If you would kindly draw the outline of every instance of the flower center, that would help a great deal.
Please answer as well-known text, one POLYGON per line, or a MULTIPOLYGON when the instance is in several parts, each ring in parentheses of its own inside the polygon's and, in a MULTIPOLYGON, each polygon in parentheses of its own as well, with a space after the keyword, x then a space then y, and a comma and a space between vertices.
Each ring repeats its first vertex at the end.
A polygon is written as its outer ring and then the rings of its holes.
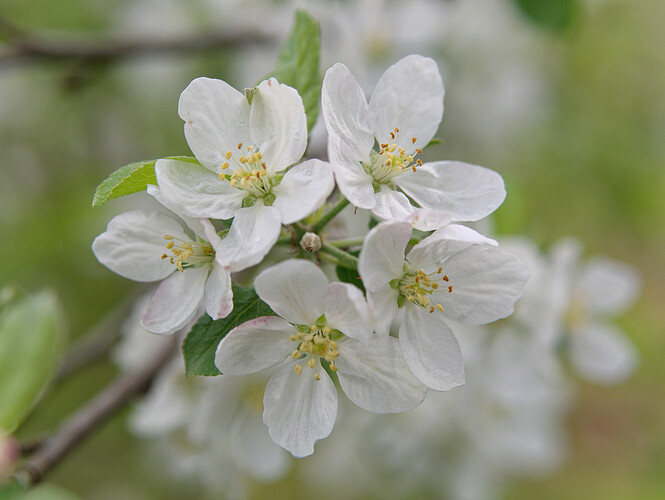
MULTIPOLYGON (((309 367, 315 370, 314 377, 316 381, 320 380, 318 368, 321 365, 317 362, 321 357, 330 363, 330 369, 335 372, 338 370, 335 364, 335 360, 339 356, 338 345, 336 341, 343 337, 342 333, 327 326, 324 315, 315 324, 298 326, 298 333, 290 337, 291 341, 297 342, 298 346, 293 352, 291 356, 294 360, 306 360, 309 367)), ((295 365, 295 374, 300 375, 302 371, 302 364, 295 365)))
MULTIPOLYGON (((368 165, 363 164, 365 171, 374 178, 375 183, 378 188, 382 185, 389 184, 394 177, 401 175, 409 170, 415 172, 417 167, 423 164, 420 159, 415 160, 413 155, 407 154, 406 150, 393 142, 399 132, 399 128, 395 128, 388 143, 380 144, 379 152, 373 151, 370 155, 370 161, 368 165)), ((411 137, 412 145, 417 141, 417 137, 411 137)), ((416 149, 416 154, 422 154, 422 150, 416 149)))
POLYGON ((440 303, 432 304, 430 296, 438 290, 440 286, 447 287, 448 293, 452 293, 453 287, 448 276, 442 273, 443 269, 440 266, 437 271, 427 274, 422 269, 414 273, 405 272, 402 278, 398 280, 394 280, 390 283, 397 288, 400 294, 398 298, 398 304, 401 308, 407 301, 421 308, 428 309, 431 314, 436 310, 443 311, 443 307, 440 303))
POLYGON ((276 175, 270 176, 267 171, 265 162, 263 160, 261 152, 253 145, 246 146, 243 152, 243 144, 239 143, 237 147, 241 156, 239 156, 231 151, 227 151, 225 155, 226 161, 221 166, 222 171, 219 175, 220 179, 229 181, 233 187, 246 191, 248 194, 246 206, 252 206, 259 198, 264 200, 264 204, 271 206, 275 198, 271 191, 281 180, 281 175, 276 175), (232 166, 233 174, 227 175, 224 171, 232 166))
POLYGON ((211 244, 207 242, 198 242, 183 240, 170 235, 164 235, 163 238, 169 241, 166 245, 166 249, 171 251, 171 256, 165 253, 161 257, 161 259, 169 259, 170 263, 176 265, 177 269, 182 272, 186 268, 212 262, 215 257, 215 252, 211 244))

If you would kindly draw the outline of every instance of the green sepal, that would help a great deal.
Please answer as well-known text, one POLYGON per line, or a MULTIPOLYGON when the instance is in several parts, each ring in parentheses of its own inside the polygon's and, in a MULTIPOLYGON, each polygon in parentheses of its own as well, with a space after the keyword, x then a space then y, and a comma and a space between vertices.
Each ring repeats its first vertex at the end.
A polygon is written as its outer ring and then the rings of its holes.
POLYGON ((249 105, 251 106, 252 102, 257 90, 257 86, 252 88, 245 88, 244 93, 249 105))

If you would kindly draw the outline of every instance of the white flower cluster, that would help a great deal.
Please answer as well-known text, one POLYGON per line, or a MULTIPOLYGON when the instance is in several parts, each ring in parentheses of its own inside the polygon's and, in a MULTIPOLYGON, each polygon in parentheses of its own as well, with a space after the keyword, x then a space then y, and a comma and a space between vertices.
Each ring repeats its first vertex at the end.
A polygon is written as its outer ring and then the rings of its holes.
POLYGON ((117 216, 92 245, 98 260, 117 274, 139 281, 162 281, 147 306, 141 324, 152 333, 172 335, 205 311, 214 320, 227 317, 233 309, 232 274, 260 264, 279 240, 318 236, 322 243, 303 245, 311 251, 264 269, 252 283, 257 294, 277 315, 251 319, 228 332, 219 345, 214 363, 224 375, 242 375, 273 369, 263 400, 263 418, 273 441, 300 458, 313 453, 315 442, 331 434, 338 406, 335 378, 348 398, 361 408, 378 413, 398 413, 417 407, 430 389, 444 391, 465 383, 461 349, 447 321, 478 325, 509 316, 523 293, 529 271, 518 258, 498 250, 497 243, 458 222, 477 221, 489 215, 503 202, 505 191, 501 175, 485 168, 458 162, 423 162, 419 157, 436 134, 443 112, 444 87, 435 61, 413 54, 392 65, 380 79, 369 101, 347 68, 340 63, 327 70, 322 89, 322 112, 328 132, 328 162, 302 158, 307 144, 307 120, 299 92, 270 78, 245 95, 220 80, 197 78, 181 93, 178 111, 185 124, 185 137, 198 162, 164 159, 155 164, 157 186, 148 186, 149 193, 186 223, 187 228, 165 213, 130 212, 117 216), (359 242, 329 239, 324 226, 349 202, 358 209, 368 209, 381 221, 359 242), (361 288, 342 281, 330 282, 317 256, 357 271, 361 288), (322 208, 336 185, 343 197, 328 211, 322 208), (360 246, 359 258, 348 252, 360 246), (219 232, 222 223, 230 226, 219 232))

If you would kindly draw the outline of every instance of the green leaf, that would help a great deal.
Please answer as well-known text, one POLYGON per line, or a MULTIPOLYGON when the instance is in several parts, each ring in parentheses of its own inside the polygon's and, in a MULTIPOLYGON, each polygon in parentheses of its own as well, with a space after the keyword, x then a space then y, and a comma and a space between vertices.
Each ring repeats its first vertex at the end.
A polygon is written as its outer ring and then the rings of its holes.
POLYGON ((23 419, 50 379, 56 367, 63 345, 64 335, 60 307, 54 294, 44 290, 38 294, 24 298, 3 308, 0 314, 0 435, 4 431, 11 432, 23 419))
POLYGON ((271 308, 258 297, 253 288, 241 287, 233 284, 234 306, 233 310, 228 317, 213 321, 207 314, 202 316, 192 328, 188 334, 183 344, 183 351, 187 375, 212 376, 221 374, 214 363, 215 355, 218 345, 230 330, 245 322, 258 317, 275 315, 271 308))
POLYGON ((297 10, 295 18, 295 24, 289 36, 279 54, 277 67, 272 76, 280 82, 295 88, 301 94, 307 117, 308 130, 311 130, 318 116, 321 90, 321 77, 319 68, 320 60, 320 32, 318 22, 303 10, 297 10))
POLYGON ((579 10, 578 0, 514 0, 521 12, 533 23, 543 28, 548 29, 558 34, 563 33, 572 25, 579 10))
POLYGON ((338 265, 335 269, 337 277, 340 281, 352 284, 360 289, 365 293, 365 289, 361 279, 357 270, 354 270, 344 267, 338 265))
MULTIPOLYGON (((146 190, 148 184, 157 184, 154 170, 157 159, 155 160, 131 163, 120 168, 114 172, 98 186, 93 197, 92 206, 95 208, 100 206, 109 200, 130 194, 146 190)), ((184 156, 171 156, 166 158, 198 164, 198 162, 195 158, 184 156)))

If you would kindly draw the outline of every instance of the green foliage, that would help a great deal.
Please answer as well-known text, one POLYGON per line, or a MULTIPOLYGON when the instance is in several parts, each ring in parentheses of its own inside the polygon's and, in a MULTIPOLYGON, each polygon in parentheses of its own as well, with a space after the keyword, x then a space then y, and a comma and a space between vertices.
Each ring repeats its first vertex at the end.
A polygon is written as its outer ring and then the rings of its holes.
POLYGON ((530 21, 539 26, 550 30, 556 33, 561 33, 567 30, 571 26, 575 19, 579 6, 577 0, 514 0, 519 9, 530 21))
POLYGON ((21 421, 45 387, 53 374, 63 345, 63 333, 61 311, 56 297, 52 292, 44 291, 38 294, 18 300, 4 307, 0 312, 0 430, 11 432, 21 421))
POLYGON ((284 83, 296 89, 302 97, 307 117, 308 130, 311 130, 316 121, 319 111, 319 104, 321 91, 320 60, 320 32, 318 22, 303 10, 297 10, 295 20, 295 24, 289 36, 279 54, 277 67, 273 75, 280 83, 284 83))
POLYGON ((274 316, 275 314, 268 305, 261 300, 252 288, 241 287, 233 284, 234 304, 233 310, 228 317, 213 321, 207 314, 201 317, 192 328, 183 344, 183 350, 187 375, 212 376, 221 374, 214 363, 217 346, 230 330, 247 321, 264 316, 274 316))
POLYGON ((357 270, 353 270, 342 266, 337 265, 335 269, 338 279, 343 282, 349 283, 361 289, 364 294, 365 289, 361 279, 357 270))
MULTIPOLYGON (((92 206, 96 208, 108 201, 123 196, 137 192, 144 191, 149 184, 157 184, 154 170, 157 159, 154 160, 137 162, 126 165, 120 168, 114 172, 97 187, 93 199, 92 206)), ((184 156, 172 156, 166 158, 199 164, 195 158, 184 156)))
POLYGON ((64 489, 52 484, 42 484, 27 490, 16 483, 12 483, 0 488, 0 500, 80 500, 80 497, 76 496, 72 493, 64 489))

